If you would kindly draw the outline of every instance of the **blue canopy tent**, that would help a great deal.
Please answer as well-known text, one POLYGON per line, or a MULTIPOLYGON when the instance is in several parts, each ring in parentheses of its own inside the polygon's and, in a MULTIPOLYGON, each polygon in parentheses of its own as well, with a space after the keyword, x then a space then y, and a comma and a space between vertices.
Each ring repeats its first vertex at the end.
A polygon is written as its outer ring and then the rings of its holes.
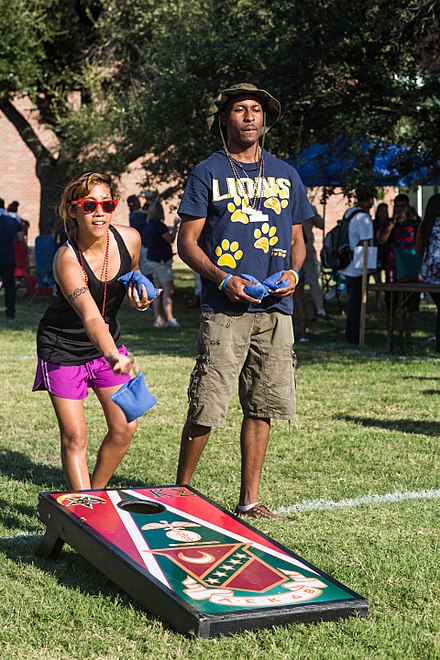
MULTIPOLYGON (((285 160, 296 169, 306 187, 319 187, 328 188, 341 187, 363 171, 369 172, 368 183, 372 185, 381 186, 407 187, 425 185, 435 185, 439 182, 439 178, 423 165, 424 157, 421 152, 415 152, 406 147, 403 147, 377 139, 365 139, 360 142, 356 142, 343 135, 338 135, 325 144, 316 143, 302 150, 296 158, 289 158, 285 160)), ((327 191, 324 190, 323 216, 325 221, 327 191)))
POLYGON ((423 166, 423 155, 419 152, 414 153, 408 148, 374 139, 366 139, 359 143, 354 143, 347 138, 339 135, 325 144, 317 143, 310 146, 301 151, 296 158, 290 158, 286 159, 298 172, 304 184, 309 187, 340 187, 348 180, 354 171, 367 167, 368 162, 372 165, 372 180, 374 185, 404 187, 426 183, 432 178, 427 167, 423 166), (411 172, 403 175, 400 173, 403 163, 408 170, 408 163, 411 163, 411 172))

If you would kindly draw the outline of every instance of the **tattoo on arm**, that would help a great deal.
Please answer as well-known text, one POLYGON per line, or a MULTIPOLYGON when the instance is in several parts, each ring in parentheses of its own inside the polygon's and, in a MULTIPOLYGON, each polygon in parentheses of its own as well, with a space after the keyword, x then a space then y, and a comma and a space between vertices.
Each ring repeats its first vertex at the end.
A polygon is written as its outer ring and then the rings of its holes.
POLYGON ((74 299, 88 291, 87 287, 82 287, 74 290, 72 294, 68 296, 68 301, 71 303, 73 303, 74 299))

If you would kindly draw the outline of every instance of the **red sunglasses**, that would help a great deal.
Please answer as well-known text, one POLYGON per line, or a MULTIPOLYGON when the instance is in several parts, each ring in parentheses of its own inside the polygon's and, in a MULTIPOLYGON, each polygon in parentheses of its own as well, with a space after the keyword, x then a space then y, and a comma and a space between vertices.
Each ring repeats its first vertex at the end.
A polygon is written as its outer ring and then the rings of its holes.
POLYGON ((70 202, 72 206, 73 205, 80 204, 82 210, 84 214, 89 214, 94 213, 99 204, 104 213, 109 214, 114 212, 118 204, 118 200, 114 200, 108 199, 100 201, 88 199, 74 200, 70 202))

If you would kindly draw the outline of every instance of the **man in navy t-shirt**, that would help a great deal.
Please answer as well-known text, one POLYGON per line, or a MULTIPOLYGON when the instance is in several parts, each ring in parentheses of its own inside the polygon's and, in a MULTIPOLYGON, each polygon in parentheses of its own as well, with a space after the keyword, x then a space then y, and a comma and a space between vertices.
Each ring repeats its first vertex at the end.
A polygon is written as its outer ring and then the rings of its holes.
POLYGON ((177 478, 179 483, 189 483, 213 426, 223 423, 237 379, 243 415, 241 434, 242 465, 240 499, 235 513, 253 518, 277 518, 275 514, 258 501, 259 482, 269 438, 271 419, 292 419, 295 413, 295 395, 292 356, 292 297, 305 256, 302 222, 314 214, 298 174, 291 166, 268 153, 259 142, 281 114, 280 103, 268 93, 249 83, 243 83, 224 90, 210 109, 208 123, 210 130, 222 140, 223 148, 195 167, 189 178, 178 213, 182 220, 178 241, 179 256, 202 278, 201 306, 202 314, 197 361, 190 379, 188 417, 183 431, 177 478))
POLYGON ((3 211, 0 215, 0 275, 5 295, 5 304, 6 308, 5 313, 6 317, 13 320, 15 316, 16 294, 16 286, 14 273, 15 267, 15 240, 22 241, 24 236, 22 225, 17 219, 4 212, 4 200, 0 199, 0 207, 3 211))

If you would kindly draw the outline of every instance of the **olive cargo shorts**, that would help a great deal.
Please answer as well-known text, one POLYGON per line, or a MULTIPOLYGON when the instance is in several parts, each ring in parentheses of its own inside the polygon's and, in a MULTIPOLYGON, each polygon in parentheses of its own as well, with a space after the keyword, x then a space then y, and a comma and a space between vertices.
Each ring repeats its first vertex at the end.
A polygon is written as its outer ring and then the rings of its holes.
POLYGON ((232 394, 238 379, 240 401, 244 416, 258 418, 293 419, 296 407, 294 376, 293 329, 291 316, 275 311, 257 313, 242 313, 238 315, 226 312, 202 312, 196 363, 191 375, 188 391, 189 406, 188 417, 190 423, 205 426, 218 426, 224 421, 232 394))

